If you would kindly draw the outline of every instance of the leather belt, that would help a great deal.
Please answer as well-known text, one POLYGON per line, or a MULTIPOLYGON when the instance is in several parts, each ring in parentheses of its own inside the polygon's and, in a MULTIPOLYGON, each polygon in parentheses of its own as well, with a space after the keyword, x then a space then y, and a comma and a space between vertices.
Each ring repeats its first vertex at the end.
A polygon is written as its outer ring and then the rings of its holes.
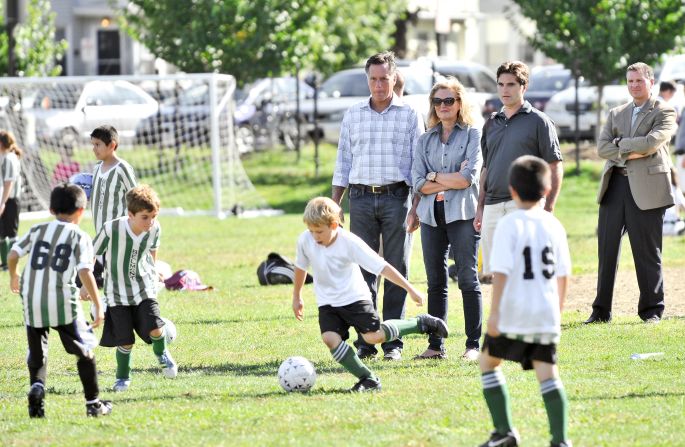
POLYGON ((614 166, 613 168, 613 172, 624 176, 628 176, 628 173, 627 168, 623 167, 614 166))
POLYGON ((408 193, 409 187, 405 182, 398 182, 379 186, 374 185, 350 184, 350 187, 357 189, 363 190, 365 192, 375 194, 385 194, 398 191, 399 190, 406 190, 408 193))

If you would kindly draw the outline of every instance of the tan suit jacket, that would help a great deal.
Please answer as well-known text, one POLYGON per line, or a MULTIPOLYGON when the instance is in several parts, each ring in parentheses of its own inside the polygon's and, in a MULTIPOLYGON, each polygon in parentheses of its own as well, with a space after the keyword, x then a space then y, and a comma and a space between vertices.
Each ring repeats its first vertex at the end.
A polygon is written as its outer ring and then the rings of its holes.
POLYGON ((669 143, 677 128, 675 110, 670 106, 650 96, 638 114, 634 128, 631 133, 631 123, 634 103, 630 102, 610 110, 607 120, 601 132, 598 144, 598 155, 607 160, 602 173, 597 201, 600 204, 607 189, 613 168, 619 160, 625 161, 631 193, 638 207, 645 210, 674 205, 674 198, 671 189, 669 143), (647 156, 632 160, 627 159, 631 152, 647 156), (612 141, 617 137, 623 137, 617 147, 612 141))

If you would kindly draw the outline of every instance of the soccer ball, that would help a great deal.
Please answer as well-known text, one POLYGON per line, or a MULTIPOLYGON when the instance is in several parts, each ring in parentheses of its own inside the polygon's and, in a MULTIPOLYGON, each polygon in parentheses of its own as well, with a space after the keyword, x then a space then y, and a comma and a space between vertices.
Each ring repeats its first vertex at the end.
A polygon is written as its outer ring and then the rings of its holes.
POLYGON ((285 391, 290 392, 294 391, 303 392, 309 391, 314 385, 316 380, 316 372, 313 365, 304 357, 295 356, 287 358, 280 366, 278 372, 278 379, 281 386, 285 391))
POLYGON ((166 344, 170 344, 174 342, 177 337, 177 329, 174 323, 170 320, 164 317, 160 317, 165 323, 165 332, 166 344))

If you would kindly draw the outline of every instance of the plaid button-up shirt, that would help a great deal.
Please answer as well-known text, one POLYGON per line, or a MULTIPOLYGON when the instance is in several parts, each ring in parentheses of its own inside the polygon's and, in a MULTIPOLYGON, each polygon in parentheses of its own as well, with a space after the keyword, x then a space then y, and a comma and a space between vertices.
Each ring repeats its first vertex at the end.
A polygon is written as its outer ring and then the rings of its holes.
POLYGON ((394 95, 391 104, 379 114, 370 107, 370 98, 350 107, 345 114, 342 122, 336 163, 332 182, 334 186, 346 187, 350 184, 385 185, 402 181, 412 185, 411 170, 414 150, 417 146, 419 137, 424 131, 423 121, 417 112, 394 95))

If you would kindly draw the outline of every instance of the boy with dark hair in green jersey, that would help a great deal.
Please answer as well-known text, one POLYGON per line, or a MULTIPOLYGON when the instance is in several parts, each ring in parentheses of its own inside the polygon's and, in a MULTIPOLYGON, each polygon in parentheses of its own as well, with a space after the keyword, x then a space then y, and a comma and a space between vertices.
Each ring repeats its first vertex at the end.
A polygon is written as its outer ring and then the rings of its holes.
MULTIPOLYGON (((95 156, 99 161, 96 165, 93 173, 92 188, 90 197, 93 220, 96 233, 100 231, 105 222, 122 217, 127 215, 126 198, 126 193, 136 186, 137 182, 133 168, 124 160, 117 156, 119 136, 117 130, 111 125, 102 125, 93 130, 91 134, 91 142, 95 156)), ((98 284, 102 284, 102 267, 101 259, 96 259, 95 274, 98 284)))
POLYGON ((356 352, 345 341, 349 336, 349 327, 355 327, 367 343, 375 344, 394 340, 404 335, 418 333, 432 333, 444 338, 448 336, 448 329, 444 321, 427 314, 420 315, 416 318, 403 320, 397 319, 381 322, 371 300, 371 294, 361 272, 361 267, 377 275, 382 274, 390 281, 405 289, 418 306, 422 305, 424 298, 399 272, 376 253, 357 236, 340 228, 341 207, 330 198, 316 197, 307 204, 303 219, 308 228, 298 239, 292 306, 296 318, 302 321, 304 309, 301 293, 306 277, 306 269, 311 267, 318 309, 318 317, 322 340, 338 363, 360 380, 349 391, 356 392, 377 391, 381 389, 380 381, 361 361, 356 352))
POLYGON ((75 282, 77 272, 94 303, 95 317, 91 327, 98 327, 104 318, 101 302, 92 272, 93 264, 93 248, 91 238, 78 227, 86 205, 86 195, 77 185, 61 184, 52 189, 50 200, 50 211, 57 218, 53 221, 34 225, 25 235, 14 244, 8 258, 11 291, 21 295, 29 349, 27 359, 31 386, 28 396, 29 417, 44 417, 44 402, 47 373, 48 335, 51 328, 57 332, 66 351, 78 357, 77 366, 86 401, 86 415, 95 417, 109 414, 112 409, 111 401, 100 401, 95 359, 93 351, 97 343, 93 332, 85 321, 75 282), (23 271, 21 282, 17 272, 18 259, 28 253, 31 257, 23 271))
POLYGON ((107 268, 104 283, 104 295, 107 306, 104 327, 100 345, 108 347, 116 347, 116 360, 117 364, 116 381, 113 387, 113 391, 125 391, 130 387, 131 351, 135 341, 134 330, 146 344, 151 344, 165 377, 174 379, 177 374, 177 365, 167 349, 164 322, 161 318, 156 297, 159 278, 155 265, 161 230, 157 217, 160 206, 160 201, 155 191, 147 185, 139 185, 130 190, 126 195, 128 215, 105 223, 94 240, 95 255, 104 255, 107 268))

